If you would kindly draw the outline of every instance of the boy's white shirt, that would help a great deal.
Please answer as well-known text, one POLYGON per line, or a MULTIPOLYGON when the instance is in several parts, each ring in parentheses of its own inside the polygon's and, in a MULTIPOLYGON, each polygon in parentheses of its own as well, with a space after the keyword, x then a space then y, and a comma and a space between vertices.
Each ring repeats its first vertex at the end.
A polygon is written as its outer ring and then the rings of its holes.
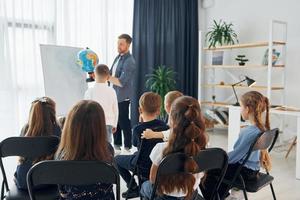
POLYGON ((99 103, 102 107, 104 111, 106 120, 106 125, 110 125, 114 127, 117 127, 119 111, 118 110, 118 103, 116 93, 114 89, 108 86, 107 82, 105 83, 95 83, 92 87, 88 88, 86 92, 85 91, 84 99, 89 100, 93 100, 99 103))

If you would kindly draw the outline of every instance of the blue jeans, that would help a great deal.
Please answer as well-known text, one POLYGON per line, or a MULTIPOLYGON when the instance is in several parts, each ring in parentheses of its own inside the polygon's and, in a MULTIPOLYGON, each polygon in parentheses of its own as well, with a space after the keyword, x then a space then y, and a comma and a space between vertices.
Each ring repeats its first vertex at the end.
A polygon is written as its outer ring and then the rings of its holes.
MULTIPOLYGON (((152 190, 153 192, 153 185, 150 181, 146 181, 142 184, 140 192, 141 197, 143 197, 143 199, 147 200, 151 198, 152 190)), ((158 200, 184 200, 184 197, 176 197, 164 195, 162 196, 157 196, 153 199, 158 200)))
POLYGON ((107 140, 111 145, 112 143, 112 133, 113 135, 112 130, 113 126, 109 125, 106 125, 107 136, 107 140))
MULTIPOLYGON (((133 163, 133 159, 137 156, 135 155, 117 155, 115 158, 115 163, 116 161, 117 168, 122 178, 123 178, 127 185, 127 187, 129 187, 130 179, 131 179, 131 175, 130 170, 132 173, 133 169, 134 171, 135 163, 133 163)), ((138 186, 133 178, 133 182, 131 186, 133 187, 138 186)))

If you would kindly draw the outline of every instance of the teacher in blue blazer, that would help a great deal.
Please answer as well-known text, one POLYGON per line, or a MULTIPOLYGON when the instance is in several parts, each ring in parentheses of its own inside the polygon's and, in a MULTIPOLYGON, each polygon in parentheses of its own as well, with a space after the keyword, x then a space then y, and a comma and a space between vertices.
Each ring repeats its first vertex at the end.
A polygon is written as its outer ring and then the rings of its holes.
POLYGON ((130 53, 129 49, 132 41, 132 38, 127 34, 123 34, 118 37, 118 51, 119 55, 115 59, 110 70, 111 76, 109 77, 109 81, 113 86, 116 92, 118 100, 119 115, 117 129, 113 136, 114 136, 114 148, 117 150, 121 150, 122 142, 122 130, 124 137, 124 144, 125 150, 130 151, 132 144, 132 138, 131 123, 129 117, 129 112, 130 98, 132 97, 133 87, 133 80, 136 67, 136 63, 134 57, 130 53))

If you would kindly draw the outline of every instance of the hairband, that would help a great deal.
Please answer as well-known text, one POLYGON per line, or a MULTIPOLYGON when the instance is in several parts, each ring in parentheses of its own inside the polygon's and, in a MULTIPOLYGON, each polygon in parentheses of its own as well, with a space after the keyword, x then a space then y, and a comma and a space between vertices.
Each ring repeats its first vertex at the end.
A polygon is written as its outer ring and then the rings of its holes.
POLYGON ((42 98, 38 98, 31 103, 34 103, 39 102, 44 103, 48 103, 48 99, 45 97, 40 97, 42 98))

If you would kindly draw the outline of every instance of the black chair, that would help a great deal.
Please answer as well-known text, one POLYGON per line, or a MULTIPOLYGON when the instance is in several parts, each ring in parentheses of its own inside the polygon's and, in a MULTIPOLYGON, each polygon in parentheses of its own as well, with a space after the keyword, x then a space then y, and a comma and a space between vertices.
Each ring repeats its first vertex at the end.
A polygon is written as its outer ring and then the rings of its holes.
POLYGON ((267 170, 266 169, 266 173, 259 172, 256 180, 254 181, 245 181, 240 173, 242 169, 242 168, 249 158, 252 152, 258 150, 263 150, 268 149, 269 154, 270 153, 278 137, 279 132, 278 128, 266 131, 259 135, 250 147, 249 150, 246 155, 244 160, 238 168, 235 173, 232 179, 233 180, 224 180, 223 182, 227 184, 228 185, 227 192, 230 188, 235 187, 244 191, 243 192, 245 200, 248 200, 247 193, 248 192, 254 193, 257 192, 264 187, 268 185, 270 185, 271 190, 272 194, 274 200, 276 200, 276 198, 272 182, 275 178, 271 176, 267 170))
POLYGON ((62 160, 58 161, 53 160, 49 161, 43 161, 38 163, 31 168, 27 175, 27 181, 30 198, 32 200, 38 199, 33 188, 39 185, 49 184, 70 185, 78 186, 81 185, 89 185, 94 184, 99 182, 104 183, 109 183, 116 184, 116 199, 120 200, 120 178, 118 173, 116 169, 111 165, 104 162, 98 161, 66 161, 62 160))
MULTIPOLYGON (((137 162, 132 173, 131 179, 128 188, 131 188, 135 175, 138 179, 138 186, 140 191, 142 183, 149 179, 150 168, 151 168, 152 163, 149 157, 150 154, 155 145, 158 143, 164 142, 163 139, 141 139, 141 141, 138 150, 139 148, 139 151, 137 155, 137 162), (149 155, 145 157, 147 158, 141 158, 140 154, 141 155, 149 155), (144 148, 146 146, 149 148, 144 148)), ((165 127, 161 127, 159 126, 151 129, 154 130, 152 131, 158 132, 166 130, 165 127)), ((126 196, 125 200, 126 200, 129 198, 126 196)))
MULTIPOLYGON (((3 178, 1 189, 1 199, 12 200, 16 200, 20 199, 24 200, 26 199, 30 199, 29 195, 27 190, 19 190, 15 184, 9 187, 6 174, 3 163, 3 158, 13 156, 18 156, 33 160, 42 156, 50 155, 55 152, 59 143, 59 138, 55 136, 41 136, 39 137, 11 137, 4 140, 0 143, 0 165, 3 178)), ((39 190, 40 196, 42 200, 44 196, 46 200, 47 199, 51 199, 53 196, 53 192, 57 191, 57 187, 51 187, 51 188, 39 190)))
MULTIPOLYGON (((192 158, 198 163, 198 169, 197 173, 203 172, 209 170, 216 169, 220 169, 221 171, 218 181, 214 188, 213 193, 210 199, 212 200, 216 198, 219 199, 217 191, 224 177, 228 164, 228 160, 227 153, 223 150, 219 148, 210 148, 203 150, 197 155, 192 158)), ((180 173, 184 172, 184 163, 186 159, 186 155, 183 153, 176 153, 167 156, 162 160, 158 168, 154 185, 150 200, 153 200, 155 197, 158 184, 162 175, 168 175, 180 173)), ((196 190, 193 195, 192 199, 203 200, 205 199, 199 194, 198 195, 198 191, 196 190)))

